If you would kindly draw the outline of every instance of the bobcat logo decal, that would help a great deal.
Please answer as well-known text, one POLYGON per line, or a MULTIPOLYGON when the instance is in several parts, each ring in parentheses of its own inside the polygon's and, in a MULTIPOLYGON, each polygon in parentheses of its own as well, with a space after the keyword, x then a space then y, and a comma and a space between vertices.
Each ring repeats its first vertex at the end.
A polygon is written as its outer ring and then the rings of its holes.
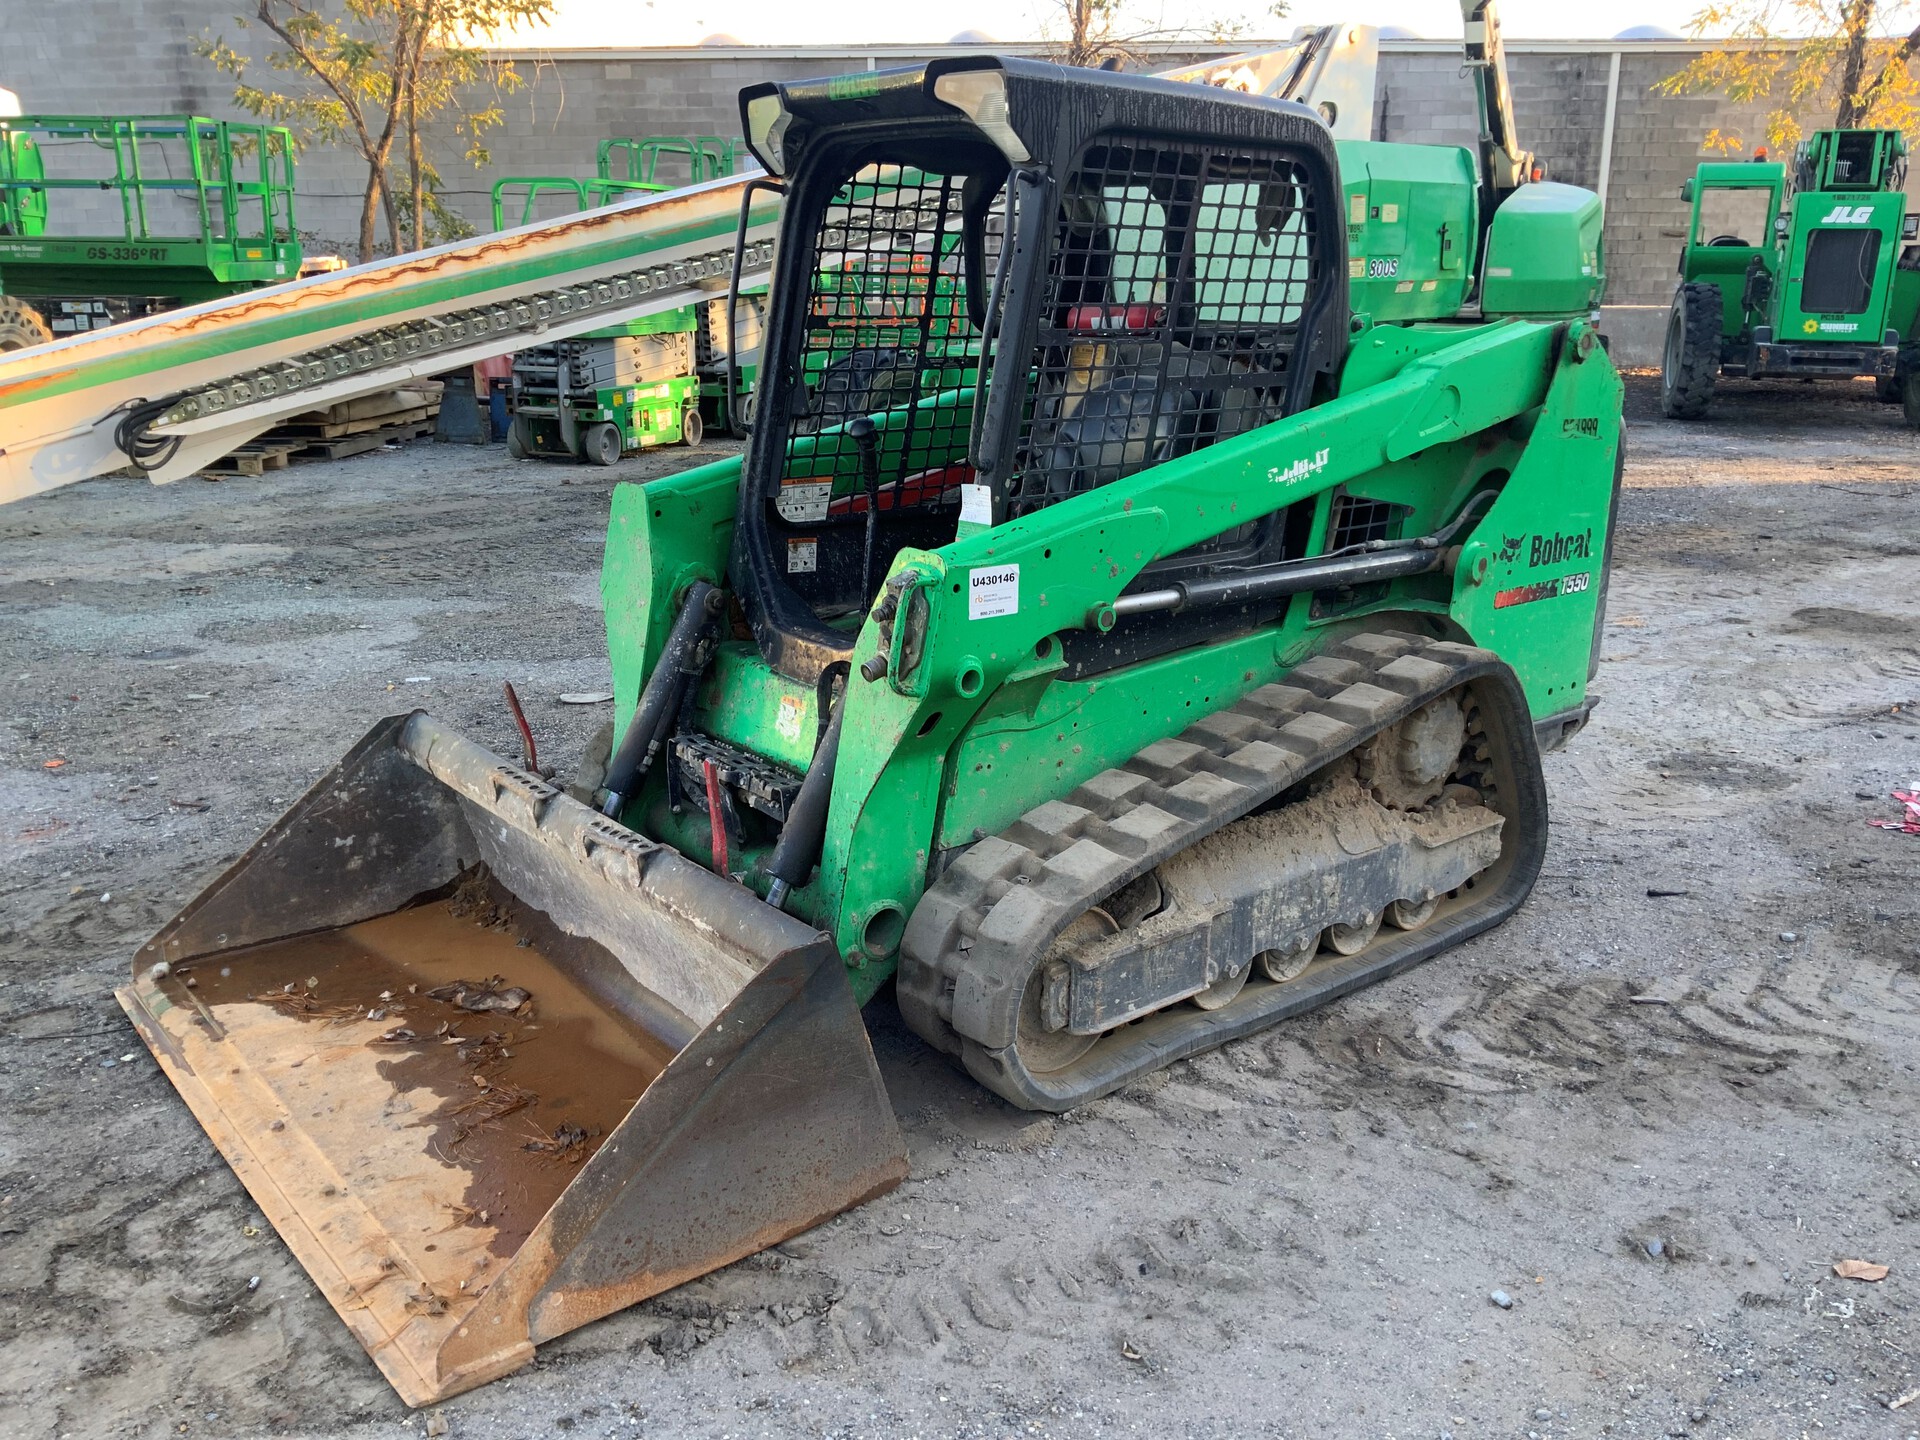
POLYGON ((1527 537, 1523 535, 1519 537, 1503 537, 1503 543, 1497 559, 1502 563, 1510 563, 1517 560, 1522 551, 1527 537))

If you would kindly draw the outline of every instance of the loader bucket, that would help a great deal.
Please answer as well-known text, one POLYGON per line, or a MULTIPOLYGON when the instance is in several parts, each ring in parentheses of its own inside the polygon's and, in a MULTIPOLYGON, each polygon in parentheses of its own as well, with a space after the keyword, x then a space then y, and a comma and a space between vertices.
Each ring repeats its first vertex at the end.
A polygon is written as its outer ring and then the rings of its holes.
POLYGON ((421 1406, 524 1365, 538 1343, 780 1241, 894 1186, 907 1174, 904 1147, 839 956, 828 938, 417 713, 382 721, 245 855, 142 949, 120 1001, 161 1065, 263 1211, 405 1401, 421 1406))

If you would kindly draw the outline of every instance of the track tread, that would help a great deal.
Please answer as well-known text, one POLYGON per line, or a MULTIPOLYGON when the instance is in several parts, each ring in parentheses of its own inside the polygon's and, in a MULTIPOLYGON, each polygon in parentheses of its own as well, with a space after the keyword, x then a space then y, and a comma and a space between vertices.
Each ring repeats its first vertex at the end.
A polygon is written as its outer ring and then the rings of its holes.
POLYGON ((949 1054, 964 1055, 968 1043, 996 1050, 1012 1044, 1020 997, 1033 961, 1075 917, 1167 857, 1255 810, 1436 694, 1499 665, 1485 649, 1395 632, 1370 632, 1349 638, 1290 670, 1284 684, 1268 684, 1057 797, 1032 808, 1000 833, 978 842, 929 888, 910 920, 903 941, 897 988, 903 1017, 918 1034, 949 1054))

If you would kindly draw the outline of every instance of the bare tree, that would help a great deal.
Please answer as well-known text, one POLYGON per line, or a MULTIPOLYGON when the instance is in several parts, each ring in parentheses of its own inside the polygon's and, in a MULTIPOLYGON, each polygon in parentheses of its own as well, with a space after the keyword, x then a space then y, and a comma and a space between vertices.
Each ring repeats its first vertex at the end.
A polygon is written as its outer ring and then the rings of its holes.
MULTIPOLYGON (((1054 0, 1053 23, 1043 22, 1043 31, 1051 42, 1050 57, 1064 64, 1089 67, 1111 66, 1140 59, 1144 51, 1173 43, 1227 43, 1241 38, 1246 28, 1244 22, 1221 19, 1167 25, 1163 13, 1151 20, 1130 10, 1122 0, 1054 0)), ((1274 0, 1265 13, 1276 19, 1285 17, 1289 0, 1274 0)))
POLYGON ((546 21, 555 0, 259 0, 252 20, 235 17, 242 30, 257 22, 279 43, 265 58, 268 68, 303 82, 285 92, 247 83, 251 58, 220 38, 200 42, 197 52, 235 79, 234 102, 249 112, 292 127, 301 144, 349 142, 367 166, 359 225, 359 259, 374 257, 378 219, 384 214, 391 249, 425 244, 433 219, 445 216, 433 195, 439 177, 423 152, 422 131, 446 118, 466 144, 465 157, 477 166, 491 159, 480 138, 504 118, 497 98, 522 83, 511 63, 493 60, 463 37, 546 21), (408 182, 402 207, 391 173, 395 144, 404 131, 408 182))

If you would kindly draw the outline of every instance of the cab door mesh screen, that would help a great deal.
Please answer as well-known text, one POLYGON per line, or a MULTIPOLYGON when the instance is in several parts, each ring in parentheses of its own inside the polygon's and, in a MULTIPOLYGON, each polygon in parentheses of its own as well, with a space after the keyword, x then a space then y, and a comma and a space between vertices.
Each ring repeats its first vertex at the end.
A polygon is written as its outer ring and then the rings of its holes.
POLYGON ((1323 278, 1305 169, 1281 153, 1110 136, 1091 144, 1063 187, 1033 353, 1027 405, 1009 489, 1009 514, 1022 515, 1276 419, 1283 414, 1302 321, 1323 278))
MULTIPOLYGON (((797 484, 862 481, 858 448, 844 425, 859 416, 885 416, 881 511, 909 503, 899 487, 914 481, 913 505, 932 510, 957 506, 946 469, 964 461, 971 407, 959 403, 930 410, 918 403, 971 383, 975 334, 968 318, 961 275, 962 193, 965 178, 894 166, 867 165, 849 178, 826 209, 819 226, 800 361, 805 412, 791 424, 782 471, 783 490, 797 484)), ((863 496, 836 517, 849 521, 866 506, 863 496)))

